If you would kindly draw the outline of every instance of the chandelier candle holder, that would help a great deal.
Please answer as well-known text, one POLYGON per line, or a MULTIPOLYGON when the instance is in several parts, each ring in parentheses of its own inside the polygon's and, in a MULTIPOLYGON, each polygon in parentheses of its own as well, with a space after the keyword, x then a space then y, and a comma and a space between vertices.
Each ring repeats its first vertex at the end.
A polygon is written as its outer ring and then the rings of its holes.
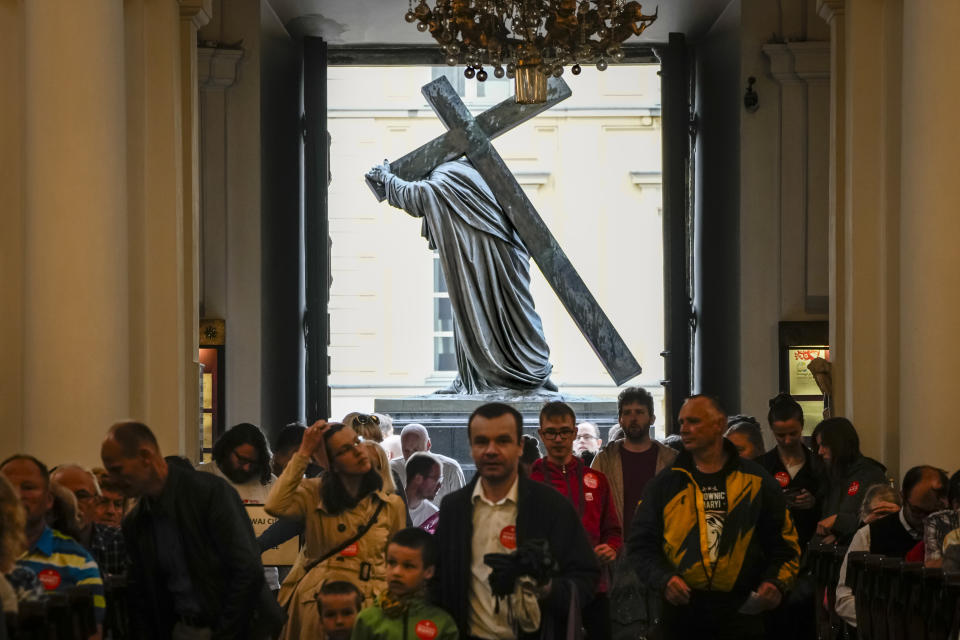
POLYGON ((620 62, 626 57, 620 45, 631 36, 639 35, 657 19, 658 8, 650 15, 643 14, 642 5, 633 0, 437 0, 432 8, 423 0, 414 7, 413 0, 408 0, 410 4, 405 19, 420 31, 429 33, 440 44, 447 65, 465 64, 464 77, 482 82, 488 78, 487 68, 492 68, 495 78, 509 77, 515 80, 517 103, 541 104, 546 101, 548 76, 561 76, 569 64, 574 75, 579 75, 584 64, 593 64, 602 72, 612 62, 620 62))

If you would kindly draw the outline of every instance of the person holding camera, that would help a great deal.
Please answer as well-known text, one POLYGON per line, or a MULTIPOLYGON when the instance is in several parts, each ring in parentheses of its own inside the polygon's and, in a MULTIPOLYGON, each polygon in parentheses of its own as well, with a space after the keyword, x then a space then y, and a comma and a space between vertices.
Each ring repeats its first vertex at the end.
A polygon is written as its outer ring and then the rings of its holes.
POLYGON ((592 599, 599 572, 593 548, 572 504, 555 490, 517 473, 522 450, 522 417, 517 410, 503 403, 488 403, 476 409, 470 417, 467 430, 477 474, 467 486, 443 498, 436 537, 440 554, 434 585, 434 599, 454 617, 462 637, 489 640, 543 637, 563 638, 568 624, 579 626, 579 609, 592 599), (530 582, 536 585, 535 611, 528 611, 530 582), (514 584, 514 592, 508 597, 509 583, 514 584))

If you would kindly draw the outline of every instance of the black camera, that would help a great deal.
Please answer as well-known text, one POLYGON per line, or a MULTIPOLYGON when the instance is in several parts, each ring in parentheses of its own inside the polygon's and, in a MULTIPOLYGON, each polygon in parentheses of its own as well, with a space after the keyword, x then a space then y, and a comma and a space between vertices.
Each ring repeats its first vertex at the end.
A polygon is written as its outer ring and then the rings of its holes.
POLYGON ((517 579, 521 576, 528 576, 534 579, 537 584, 546 584, 552 577, 558 573, 558 565, 550 552, 547 540, 535 539, 523 543, 513 552, 509 554, 492 553, 484 555, 484 563, 491 567, 492 571, 488 578, 494 597, 505 597, 511 595, 514 591, 517 579))

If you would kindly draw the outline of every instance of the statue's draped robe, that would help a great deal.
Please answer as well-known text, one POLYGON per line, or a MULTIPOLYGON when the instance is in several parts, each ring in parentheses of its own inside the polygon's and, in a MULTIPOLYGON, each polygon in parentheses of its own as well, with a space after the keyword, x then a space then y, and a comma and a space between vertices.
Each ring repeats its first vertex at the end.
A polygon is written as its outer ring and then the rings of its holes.
POLYGON ((462 160, 441 164, 426 180, 409 182, 388 173, 384 176, 388 203, 424 220, 421 232, 431 248, 437 250, 447 284, 454 317, 454 332, 459 376, 454 385, 454 391, 471 394, 493 392, 507 389, 526 390, 537 389, 547 381, 552 369, 540 318, 535 309, 529 286, 529 256, 525 247, 482 177, 468 162, 462 160))

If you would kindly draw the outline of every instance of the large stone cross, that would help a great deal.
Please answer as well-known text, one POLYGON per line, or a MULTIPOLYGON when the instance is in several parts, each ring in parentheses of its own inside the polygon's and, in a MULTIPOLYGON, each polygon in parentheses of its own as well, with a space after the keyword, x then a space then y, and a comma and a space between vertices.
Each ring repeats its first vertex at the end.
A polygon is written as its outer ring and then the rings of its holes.
MULTIPOLYGON (((512 97, 474 118, 446 78, 442 76, 422 87, 422 94, 449 131, 390 164, 391 172, 407 181, 424 179, 440 164, 465 155, 487 183, 530 254, 570 315, 614 381, 618 385, 641 373, 642 369, 585 284, 492 144, 491 139, 513 128, 571 95, 570 89, 561 78, 549 78, 547 103, 531 105, 519 105, 512 97)), ((368 183, 380 202, 385 198, 384 188, 368 178, 368 183)))

